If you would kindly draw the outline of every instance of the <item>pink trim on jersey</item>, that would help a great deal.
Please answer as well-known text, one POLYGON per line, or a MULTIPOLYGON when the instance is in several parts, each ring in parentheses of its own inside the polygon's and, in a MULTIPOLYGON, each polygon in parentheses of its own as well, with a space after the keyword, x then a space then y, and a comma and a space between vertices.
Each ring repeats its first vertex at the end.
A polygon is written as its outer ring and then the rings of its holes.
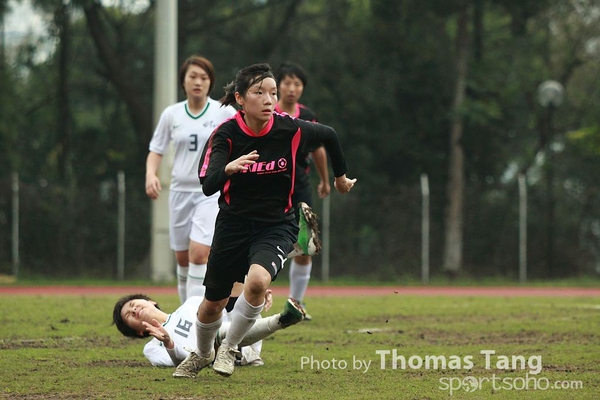
MULTIPOLYGON (((229 188, 231 183, 231 179, 228 179, 225 184, 223 188, 223 190, 224 198, 227 204, 230 204, 230 193, 229 188)), ((229 156, 231 156, 232 148, 232 143, 231 139, 226 139, 229 144, 229 148, 230 148, 229 152, 229 156)))
POLYGON ((227 204, 230 204, 230 193, 229 188, 232 180, 228 179, 223 188, 224 199, 227 204))
POLYGON ((288 197, 288 204, 285 210, 286 214, 293 206, 292 200, 292 196, 294 192, 295 183, 295 179, 296 173, 295 175, 296 163, 296 155, 300 145, 301 135, 300 127, 294 135, 291 143, 292 145, 292 174, 291 172, 292 179, 292 183, 290 191, 288 197))
POLYGON ((265 127, 257 134, 250 129, 245 122, 243 117, 243 113, 240 109, 237 114, 235 114, 236 121, 237 121, 239 126, 246 135, 254 137, 258 137, 266 135, 271 129, 274 123, 274 119, 272 115, 271 115, 270 119, 265 127))
MULTIPOLYGON (((216 128, 215 130, 209 139, 209 141, 207 151, 205 157, 202 161, 202 166, 200 171, 198 177, 201 178, 206 176, 206 171, 207 171, 210 158, 210 155, 212 151, 212 138, 216 131, 216 128)), ((226 139, 229 144, 229 155, 231 155, 232 148, 232 144, 231 139, 226 139)))
MULTIPOLYGON (((206 172, 208 168, 209 161, 212 148, 212 143, 209 143, 205 157, 202 161, 202 166, 199 173, 198 178, 202 178, 206 176, 206 172)), ((208 140, 211 141, 211 139, 208 140)))
POLYGON ((274 111, 280 114, 290 115, 291 117, 295 118, 299 118, 300 114, 300 107, 304 107, 299 103, 297 103, 295 107, 295 110, 293 115, 288 114, 287 112, 283 111, 279 105, 280 104, 276 104, 274 111))
POLYGON ((231 157, 232 151, 233 150, 232 141, 231 139, 227 139, 227 141, 229 145, 229 149, 230 149, 228 154, 229 156, 230 157, 231 157))

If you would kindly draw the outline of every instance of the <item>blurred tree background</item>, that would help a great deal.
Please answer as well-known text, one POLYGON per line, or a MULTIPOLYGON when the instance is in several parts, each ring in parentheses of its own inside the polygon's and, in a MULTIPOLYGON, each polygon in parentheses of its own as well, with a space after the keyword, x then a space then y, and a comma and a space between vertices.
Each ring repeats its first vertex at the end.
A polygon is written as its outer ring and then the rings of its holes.
MULTIPOLYGON (((202 54, 213 61, 218 75, 211 97, 221 98, 223 85, 242 67, 257 62, 268 62, 275 68, 285 60, 301 63, 310 76, 302 101, 317 112, 320 121, 337 128, 349 162, 349 176, 359 180, 350 195, 331 194, 331 276, 351 276, 387 280, 421 276, 421 174, 428 175, 431 193, 431 275, 518 278, 519 259, 519 173, 526 175, 528 190, 528 277, 541 278, 597 275, 600 271, 600 42, 600 3, 588 0, 178 0, 178 65, 191 54, 202 54), (551 130, 547 110, 538 102, 538 86, 545 80, 556 80, 565 87, 565 100, 553 111, 551 130)), ((115 277, 117 225, 117 172, 125 171, 127 184, 125 261, 127 278, 149 277, 150 203, 144 192, 145 160, 154 126, 152 113, 155 1, 122 0, 110 6, 98 0, 31 0, 36 12, 43 16, 46 34, 8 46, 3 39, 0 58, 0 273, 11 273, 12 175, 18 173, 20 184, 20 274, 24 276, 115 277)), ((6 15, 12 2, 0 0, 0 18, 6 15)), ((316 257, 313 275, 319 276, 320 257, 316 257)))

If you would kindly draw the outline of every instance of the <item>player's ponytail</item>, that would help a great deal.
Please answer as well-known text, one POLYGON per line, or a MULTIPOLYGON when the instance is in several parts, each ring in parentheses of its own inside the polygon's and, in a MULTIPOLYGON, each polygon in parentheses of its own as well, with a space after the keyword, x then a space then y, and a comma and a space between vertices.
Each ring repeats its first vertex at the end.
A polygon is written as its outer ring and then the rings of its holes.
POLYGON ((222 106, 234 105, 236 103, 235 94, 236 90, 236 86, 234 81, 230 82, 224 87, 225 95, 219 100, 222 106))

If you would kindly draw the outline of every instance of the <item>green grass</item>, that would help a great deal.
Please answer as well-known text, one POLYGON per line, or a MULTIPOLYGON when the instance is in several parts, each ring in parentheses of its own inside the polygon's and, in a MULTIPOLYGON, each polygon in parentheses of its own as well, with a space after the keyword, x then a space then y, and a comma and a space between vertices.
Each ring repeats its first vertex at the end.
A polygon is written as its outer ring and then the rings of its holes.
MULTIPOLYGON (((171 377, 173 369, 152 367, 141 354, 144 341, 122 337, 111 323, 112 307, 118 296, 0 296, 2 306, 0 330, 0 398, 14 399, 377 399, 595 399, 600 391, 600 323, 598 298, 542 298, 426 297, 391 295, 376 297, 308 298, 313 320, 276 333, 264 342, 262 355, 266 365, 261 367, 240 367, 230 379, 221 377, 208 370, 202 371, 195 380, 176 380, 171 377), (521 390, 493 389, 491 379, 515 379, 518 385, 530 370, 535 370, 535 357, 542 357, 542 371, 536 375, 529 374, 531 388, 534 379, 545 381, 580 381, 584 388, 577 390, 521 390), (401 368, 400 362, 395 370, 389 356, 394 352, 415 362, 430 356, 458 357, 463 368, 470 355, 473 366, 468 369, 401 368), (496 355, 523 356, 531 368, 498 368, 499 357, 491 356, 491 369, 486 369, 483 350, 496 350, 496 355), (455 390, 452 396, 440 387, 451 379, 455 385, 464 382, 465 386, 455 390), (470 378, 486 380, 480 389, 466 392, 470 378), (370 362, 368 371, 354 369, 354 359, 370 362), (378 351, 389 351, 383 366, 378 351)), ((154 296, 163 309, 171 310, 179 306, 176 296, 154 296)), ((274 311, 282 307, 284 298, 276 297, 274 311)))

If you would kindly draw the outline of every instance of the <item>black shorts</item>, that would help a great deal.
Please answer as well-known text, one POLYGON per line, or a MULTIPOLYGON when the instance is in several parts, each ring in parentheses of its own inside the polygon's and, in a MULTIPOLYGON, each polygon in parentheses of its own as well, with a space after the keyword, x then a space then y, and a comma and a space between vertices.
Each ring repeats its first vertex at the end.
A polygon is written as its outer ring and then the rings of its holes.
POLYGON ((216 222, 214 236, 209 256, 204 284, 206 288, 205 296, 207 300, 218 301, 229 297, 234 282, 244 282, 250 266, 256 264, 263 266, 270 274, 273 281, 283 267, 289 253, 293 250, 298 234, 298 226, 295 220, 278 223, 263 223, 249 220, 219 211, 216 222))

